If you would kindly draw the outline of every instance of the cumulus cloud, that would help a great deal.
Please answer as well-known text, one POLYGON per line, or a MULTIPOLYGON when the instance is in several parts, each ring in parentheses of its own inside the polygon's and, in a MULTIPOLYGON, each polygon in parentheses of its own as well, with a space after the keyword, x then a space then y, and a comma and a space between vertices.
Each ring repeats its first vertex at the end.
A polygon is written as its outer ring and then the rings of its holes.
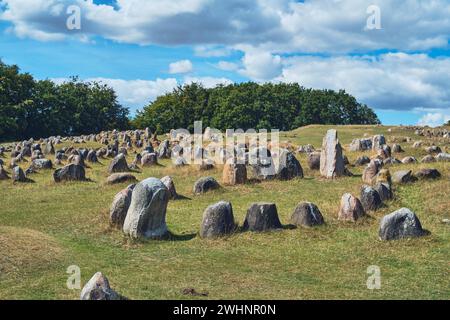
POLYGON ((173 74, 177 74, 188 73, 192 71, 193 71, 193 66, 191 61, 189 60, 183 60, 175 62, 174 62, 169 65, 169 73, 173 74))
POLYGON ((266 81, 274 78, 280 75, 282 71, 282 63, 280 55, 272 55, 271 53, 253 49, 247 49, 242 61, 244 68, 239 70, 239 73, 253 80, 260 81, 266 81))
POLYGON ((450 107, 449 109, 438 111, 440 112, 431 112, 424 115, 419 119, 418 124, 423 126, 427 125, 431 127, 435 127, 440 126, 449 121, 450 121, 450 107))
POLYGON ((448 88, 450 81, 450 58, 431 58, 424 54, 389 53, 378 56, 343 56, 327 58, 328 57, 307 56, 287 58, 284 63, 282 74, 276 81, 291 82, 297 82, 306 87, 322 89, 332 89, 336 90, 343 89, 355 96, 361 101, 375 108, 384 109, 410 110, 416 108, 440 108, 444 109, 450 107, 450 92, 448 88))
POLYGON ((239 69, 239 65, 236 63, 231 62, 227 61, 219 61, 217 65, 218 68, 225 71, 236 71, 239 69))
POLYGON ((291 52, 350 52, 381 49, 396 49, 401 51, 422 50, 439 47, 447 47, 450 33, 450 3, 445 0, 422 1, 418 0, 403 0, 400 11, 397 0, 347 0, 343 1, 315 0, 306 0, 302 2, 291 0, 161 0, 157 1, 139 0, 116 0, 115 5, 97 4, 90 0, 0 0, 3 7, 0 19, 11 22, 13 32, 22 37, 29 37, 41 40, 59 40, 70 35, 81 33, 85 36, 99 36, 121 42, 141 44, 184 45, 196 45, 198 55, 219 56, 226 55, 229 48, 245 44, 259 47, 272 53, 291 52), (75 32, 66 29, 67 14, 65 8, 75 3, 81 8, 82 18, 82 30, 75 32), (367 30, 366 21, 369 16, 366 9, 371 5, 379 6, 381 14, 381 30, 367 30))

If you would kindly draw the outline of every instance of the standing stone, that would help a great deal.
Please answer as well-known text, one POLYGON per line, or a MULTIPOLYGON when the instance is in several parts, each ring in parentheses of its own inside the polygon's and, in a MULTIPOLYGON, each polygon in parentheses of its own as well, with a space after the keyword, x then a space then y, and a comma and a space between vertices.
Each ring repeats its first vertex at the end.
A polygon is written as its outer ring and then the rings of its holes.
POLYGON ((347 193, 342 196, 341 201, 338 217, 339 220, 351 221, 355 221, 365 215, 365 212, 360 200, 349 193, 347 193))
POLYGON ((196 194, 202 194, 207 192, 213 190, 220 188, 220 186, 216 180, 212 177, 203 177, 196 181, 193 188, 193 193, 196 194))
POLYGON ((375 185, 374 188, 378 193, 381 200, 382 201, 384 201, 391 200, 393 197, 392 189, 390 184, 380 182, 375 185))
POLYGON ((67 165, 62 168, 56 170, 53 174, 54 181, 58 183, 58 182, 65 181, 84 181, 86 180, 85 175, 85 171, 83 167, 83 166, 78 165, 74 164, 70 164, 68 165, 67 165))
POLYGON ((378 192, 373 188, 369 186, 366 185, 361 187, 360 200, 363 207, 366 212, 369 211, 375 211, 379 209, 382 205, 382 201, 380 196, 378 192))
POLYGON ((413 182, 417 180, 412 174, 412 170, 402 170, 394 173, 392 177, 392 181, 395 183, 401 184, 413 182))
POLYGON ((24 172, 19 166, 15 166, 12 170, 11 179, 12 177, 13 182, 25 182, 27 181, 26 176, 24 172))
POLYGON ((126 182, 133 182, 137 181, 136 177, 133 175, 129 173, 114 173, 109 176, 106 181, 107 184, 118 184, 126 182))
POLYGON ((364 170, 362 175, 362 179, 364 183, 371 185, 380 170, 381 166, 381 162, 377 159, 374 159, 370 161, 370 162, 364 170))
POLYGON ((110 208, 110 221, 111 225, 115 226, 122 229, 130 204, 131 204, 132 192, 135 186, 134 184, 124 189, 117 194, 114 199, 110 208))
POLYGON ((415 214, 410 209, 406 208, 402 208, 390 214, 383 217, 380 224, 379 234, 380 240, 393 240, 407 238, 419 237, 425 235, 426 233, 423 229, 421 224, 419 220, 415 214))
POLYGON ((232 207, 231 203, 222 201, 210 206, 204 211, 203 218, 200 230, 200 238, 215 238, 226 235, 232 233, 236 229, 236 225, 234 219, 232 207))
POLYGON ((169 192, 163 183, 158 178, 149 178, 136 185, 133 191, 131 203, 127 213, 123 228, 124 233, 133 238, 157 238, 166 235, 168 231, 166 223, 166 211, 170 195, 169 192))
POLYGON ((321 153, 317 152, 311 152, 313 153, 309 153, 307 156, 308 167, 312 170, 320 170, 320 161, 321 153))
POLYGON ((83 288, 81 292, 80 299, 83 300, 121 300, 121 296, 112 289, 111 288, 108 280, 101 272, 97 272, 88 282, 83 288))
POLYGON ((52 169, 53 165, 52 166, 52 161, 48 159, 36 159, 34 160, 33 161, 31 167, 36 170, 45 169, 52 169))
POLYGON ((108 169, 108 171, 111 175, 111 173, 120 172, 125 172, 129 171, 129 168, 127 163, 126 158, 124 154, 121 153, 118 155, 112 160, 108 169))
POLYGON ((243 226, 243 230, 258 231, 267 231, 273 229, 279 229, 283 227, 279 219, 276 206, 274 203, 254 203, 248 210, 243 226))
POLYGON ((161 159, 168 159, 171 157, 170 142, 169 140, 164 140, 159 147, 158 153, 158 157, 161 159))
POLYGON ((310 202, 303 202, 298 204, 293 213, 291 217, 291 222, 293 225, 300 226, 311 227, 324 224, 324 220, 322 215, 318 207, 314 204, 310 202))
POLYGON ((386 141, 384 135, 375 135, 372 140, 372 149, 373 151, 377 151, 381 149, 382 149, 383 145, 387 144, 386 143, 386 141))
POLYGON ((385 184, 391 185, 392 183, 392 179, 390 173, 391 172, 387 169, 381 169, 378 173, 376 177, 376 183, 387 183, 385 184))
POLYGON ((154 153, 147 153, 143 155, 141 159, 141 164, 143 167, 150 166, 157 164, 157 155, 154 153))
POLYGON ((339 177, 345 175, 345 167, 342 154, 342 148, 339 142, 338 138, 337 131, 333 129, 329 129, 327 133, 323 140, 322 149, 320 160, 320 171, 322 176, 329 179, 339 177))
POLYGON ((172 177, 168 176, 161 178, 161 182, 165 185, 169 192, 169 198, 172 200, 174 200, 178 198, 178 195, 176 191, 175 185, 173 180, 172 177))
POLYGON ((287 150, 283 150, 279 159, 280 160, 277 176, 281 180, 289 180, 293 179, 297 177, 302 178, 304 177, 303 173, 303 169, 299 161, 298 161, 293 153, 287 150))
POLYGON ((5 180, 9 179, 9 178, 6 171, 4 169, 2 165, 0 165, 0 180, 5 180))
POLYGON ((223 170, 222 179, 222 183, 225 185, 230 185, 245 184, 247 181, 247 170, 245 164, 240 164, 236 163, 231 158, 224 166, 223 170))
POLYGON ((95 150, 91 149, 91 151, 90 149, 86 156, 86 161, 90 162, 91 163, 97 163, 98 161, 97 152, 95 150))
POLYGON ((441 177, 441 173, 436 169, 429 169, 425 168, 418 171, 418 172, 414 174, 415 177, 419 179, 437 179, 441 177))

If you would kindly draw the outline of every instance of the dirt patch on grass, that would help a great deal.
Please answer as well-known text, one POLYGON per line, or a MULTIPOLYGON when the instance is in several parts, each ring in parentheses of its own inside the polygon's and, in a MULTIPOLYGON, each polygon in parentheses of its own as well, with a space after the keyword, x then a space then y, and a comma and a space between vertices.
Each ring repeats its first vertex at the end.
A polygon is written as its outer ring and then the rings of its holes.
POLYGON ((61 258, 63 250, 52 237, 40 232, 31 229, 12 227, 0 227, 0 274, 8 274, 21 273, 33 269, 45 267, 61 258))

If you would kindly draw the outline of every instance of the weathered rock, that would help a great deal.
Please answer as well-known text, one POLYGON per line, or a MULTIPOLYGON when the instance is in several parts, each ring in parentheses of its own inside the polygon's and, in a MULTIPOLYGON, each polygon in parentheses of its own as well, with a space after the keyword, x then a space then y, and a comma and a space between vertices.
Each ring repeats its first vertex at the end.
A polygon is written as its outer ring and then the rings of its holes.
POLYGON ((377 151, 381 149, 383 145, 387 144, 386 143, 386 140, 384 136, 385 135, 375 135, 372 140, 372 150, 377 151))
POLYGON ((62 168, 58 169, 53 173, 53 177, 55 182, 68 181, 84 181, 86 180, 85 175, 85 171, 83 167, 83 166, 78 165, 74 164, 71 164, 67 165, 62 168))
POLYGON ((83 288, 81 292, 80 299, 83 300, 119 300, 124 299, 111 288, 108 280, 101 272, 97 272, 88 282, 83 288))
POLYGON ((178 157, 174 160, 174 166, 177 167, 182 167, 188 164, 187 163, 187 162, 184 157, 180 156, 178 157))
POLYGON ((121 191, 115 196, 110 209, 110 224, 122 229, 130 204, 131 204, 132 192, 135 186, 134 184, 129 186, 121 191))
POLYGON ((96 151, 91 149, 92 150, 89 150, 86 156, 86 161, 90 162, 91 163, 97 163, 98 161, 97 153, 96 151))
POLYGON ((171 157, 170 142, 169 140, 164 140, 159 147, 158 153, 158 157, 162 159, 168 159, 171 157))
POLYGON ((416 163, 417 161, 415 157, 410 156, 403 158, 401 161, 403 164, 416 163))
POLYGON ((440 153, 435 157, 436 161, 441 161, 443 162, 450 161, 450 154, 448 153, 440 153))
POLYGON ((341 201, 338 217, 339 220, 351 221, 355 221, 365 215, 365 212, 360 200, 349 193, 347 193, 342 196, 341 201))
POLYGON ((249 152, 249 164, 251 165, 253 174, 257 179, 265 180, 274 179, 276 176, 277 170, 274 163, 271 153, 269 149, 262 147, 257 148, 253 149, 249 152))
POLYGON ((392 180, 395 184, 396 183, 400 184, 413 182, 417 180, 412 174, 412 170, 403 170, 395 172, 392 176, 392 180))
POLYGON ((124 233, 132 238, 138 239, 139 238, 157 238, 162 237, 167 234, 168 231, 166 223, 166 211, 170 195, 165 185, 158 178, 149 178, 137 184, 132 193, 131 203, 126 216, 123 227, 124 233))
POLYGON ((213 190, 220 188, 220 186, 218 182, 212 177, 203 177, 196 181, 193 188, 193 193, 196 194, 202 194, 207 192, 213 190))
POLYGON ((327 133, 323 140, 321 155, 320 160, 320 171, 322 176, 329 179, 339 177, 345 175, 345 167, 342 152, 342 148, 339 142, 337 131, 333 129, 329 129, 327 133))
POLYGON ((391 148, 387 145, 383 145, 377 150, 377 154, 378 158, 383 160, 387 159, 391 157, 391 148))
POLYGON ((425 235, 426 233, 423 229, 421 224, 419 220, 415 214, 410 209, 406 208, 402 208, 390 214, 383 217, 380 224, 379 234, 380 240, 394 240, 398 239, 419 237, 425 235))
POLYGON ((395 158, 391 157, 387 158, 383 160, 383 165, 389 165, 400 164, 401 162, 401 161, 395 158))
POLYGON ((358 160, 356 160, 354 165, 356 166, 360 166, 370 163, 370 158, 366 156, 361 156, 356 159, 358 160))
POLYGON ((430 168, 423 168, 425 169, 421 169, 413 175, 419 179, 437 179, 441 177, 441 173, 436 169, 430 168))
POLYGON ((363 151, 368 150, 372 148, 372 140, 370 139, 354 139, 349 146, 349 151, 363 151))
POLYGON ((173 179, 169 176, 164 176, 166 177, 161 178, 162 183, 165 185, 169 192, 169 198, 173 200, 177 199, 178 197, 173 179))
POLYGON ((47 159, 36 159, 32 161, 32 168, 36 170, 47 169, 52 169, 53 165, 51 160, 47 159))
POLYGON ((1 164, 0 167, 0 180, 5 180, 9 179, 7 172, 5 170, 1 164))
POLYGON ((141 164, 143 167, 150 166, 154 165, 158 163, 157 160, 157 155, 154 153, 146 153, 146 154, 142 156, 141 160, 141 164))
POLYGON ((382 201, 387 201, 392 199, 393 197, 392 189, 390 184, 386 183, 377 183, 374 187, 374 188, 378 193, 381 200, 382 201))
POLYGON ((379 209, 382 205, 382 201, 380 196, 378 192, 373 188, 370 186, 364 185, 366 186, 362 186, 360 196, 360 200, 363 207, 366 212, 369 211, 375 211, 379 209))
POLYGON ((223 201, 222 201, 210 206, 204 211, 203 218, 200 230, 200 234, 201 238, 215 238, 226 235, 232 233, 236 229, 236 225, 234 221, 233 211, 231 203, 223 201))
POLYGON ((19 166, 15 166, 12 170, 11 179, 12 177, 13 182, 26 182, 27 180, 26 176, 24 172, 19 166))
POLYGON ((222 183, 225 185, 230 185, 245 184, 247 181, 247 170, 245 164, 241 164, 237 163, 231 159, 224 165, 222 177, 222 183))
POLYGON ((381 163, 378 159, 374 159, 370 161, 370 162, 364 170, 362 176, 362 178, 363 182, 370 185, 373 184, 374 180, 381 168, 381 163))
POLYGON ((394 144, 392 148, 392 152, 395 153, 400 153, 404 152, 404 151, 400 145, 398 144, 394 144))
POLYGON ((307 144, 307 145, 300 146, 297 150, 298 153, 311 153, 315 151, 314 145, 313 147, 311 144, 307 144))
POLYGON ((428 155, 426 156, 421 159, 421 163, 429 163, 436 162, 436 160, 432 155, 428 155))
POLYGON ((376 180, 376 183, 386 183, 389 185, 393 184, 392 183, 392 180, 390 172, 388 169, 381 169, 378 173, 375 180, 376 180))
POLYGON ((121 172, 125 172, 129 171, 129 168, 126 159, 125 155, 121 153, 122 154, 118 154, 111 162, 109 166, 108 171, 111 175, 111 173, 121 172))
POLYGON ((129 173, 114 173, 109 176, 106 181, 107 184, 118 184, 126 182, 133 182, 137 181, 137 178, 133 175, 129 173))
POLYGON ((316 205, 310 202, 303 202, 298 204, 293 213, 291 217, 291 222, 293 225, 300 226, 311 227, 324 224, 324 220, 322 215, 320 211, 316 205))
POLYGON ((320 161, 321 153, 318 152, 308 153, 307 159, 308 167, 312 170, 320 170, 320 161))
POLYGON ((243 226, 243 230, 258 231, 266 231, 274 229, 279 229, 283 227, 279 219, 277 209, 275 203, 254 203, 248 210, 243 226))
POLYGON ((430 154, 435 153, 441 153, 442 151, 440 147, 438 146, 432 145, 434 146, 427 147, 425 150, 426 152, 430 154))
POLYGON ((286 150, 282 150, 279 161, 280 161, 277 175, 278 179, 283 180, 290 180, 296 178, 302 178, 304 177, 303 173, 303 169, 299 161, 298 161, 293 153, 286 150))

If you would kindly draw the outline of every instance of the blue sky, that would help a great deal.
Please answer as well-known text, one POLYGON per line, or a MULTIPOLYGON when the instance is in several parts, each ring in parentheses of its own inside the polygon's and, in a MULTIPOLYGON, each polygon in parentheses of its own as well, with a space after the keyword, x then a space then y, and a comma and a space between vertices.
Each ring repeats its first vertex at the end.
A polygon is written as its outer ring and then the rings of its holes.
POLYGON ((60 82, 72 76, 103 81, 116 89, 120 102, 133 111, 144 106, 158 95, 171 90, 177 85, 196 81, 208 86, 224 83, 248 81, 297 82, 306 87, 336 89, 344 89, 374 109, 384 124, 421 124, 438 125, 450 119, 450 55, 449 46, 450 24, 450 2, 443 0, 432 1, 404 0, 399 8, 399 1, 379 0, 348 0, 342 1, 320 0, 302 2, 290 0, 131 0, 104 1, 63 0, 0 0, 0 57, 5 63, 16 64, 39 79, 49 78, 60 82), (74 5, 80 9, 81 30, 69 30, 66 26, 68 7, 74 5))

